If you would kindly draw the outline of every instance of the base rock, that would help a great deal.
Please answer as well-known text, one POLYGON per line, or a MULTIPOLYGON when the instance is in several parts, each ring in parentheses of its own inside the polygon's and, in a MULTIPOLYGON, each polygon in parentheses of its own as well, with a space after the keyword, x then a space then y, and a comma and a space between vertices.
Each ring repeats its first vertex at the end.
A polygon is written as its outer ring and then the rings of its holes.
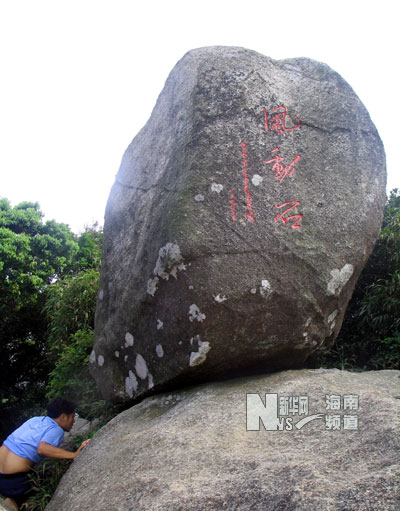
MULTIPOLYGON (((328 511, 396 511, 400 505, 398 484, 399 472, 400 371, 388 370, 362 373, 320 369, 284 371, 266 376, 249 377, 197 386, 183 391, 148 398, 117 416, 96 435, 64 476, 46 511, 179 511, 229 510, 234 511, 305 511, 321 509, 328 511), (259 394, 262 398, 274 392, 280 397, 308 396, 309 402, 308 416, 319 414, 324 416, 311 421, 300 429, 269 431, 246 431, 246 394, 259 394), (341 430, 326 429, 326 416, 338 416, 341 430), (357 429, 343 429, 345 415, 358 417, 357 429), (344 396, 353 396, 353 409, 344 409, 344 396), (334 396, 340 396, 340 411, 334 408, 334 396), (328 395, 333 409, 325 409, 328 395)), ((295 424, 306 415, 289 415, 295 424)))

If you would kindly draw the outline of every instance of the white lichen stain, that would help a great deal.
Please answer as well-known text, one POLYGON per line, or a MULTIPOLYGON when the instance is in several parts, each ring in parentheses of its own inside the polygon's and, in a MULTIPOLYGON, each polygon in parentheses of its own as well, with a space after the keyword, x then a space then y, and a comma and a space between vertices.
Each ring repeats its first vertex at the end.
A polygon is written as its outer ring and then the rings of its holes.
POLYGON ((164 354, 163 348, 161 344, 158 344, 156 347, 156 352, 159 358, 161 358, 165 355, 164 354))
POLYGON ((104 292, 105 291, 101 290, 99 292, 99 299, 102 300, 103 300, 104 296, 104 292))
MULTIPOLYGON (((182 263, 178 266, 173 267, 170 273, 176 280, 177 278, 177 274, 178 270, 182 271, 187 269, 186 265, 182 263)), ((168 281, 168 278, 167 279, 168 281)))
POLYGON ((148 280, 147 285, 147 293, 151 295, 153 297, 157 289, 157 285, 159 281, 159 278, 157 277, 148 280))
POLYGON ((125 348, 133 346, 134 342, 134 338, 132 334, 128 332, 125 335, 125 348))
POLYGON ((338 313, 338 310, 333 311, 329 316, 328 319, 328 323, 332 323, 335 319, 338 313))
POLYGON ((196 336, 198 339, 198 351, 196 352, 192 352, 191 351, 189 364, 191 367, 196 366, 202 364, 206 359, 206 355, 210 350, 211 348, 209 343, 207 342, 203 342, 200 340, 200 336, 196 336))
POLYGON ((250 290, 251 294, 256 294, 257 290, 256 288, 253 288, 250 290))
POLYGON ((124 358, 124 362, 127 362, 128 358, 128 355, 125 355, 124 358))
POLYGON ((181 254, 179 246, 175 243, 168 243, 159 250, 159 256, 156 263, 153 273, 161 278, 168 280, 170 272, 175 266, 179 266, 183 262, 183 258, 181 254))
POLYGON ((331 279, 328 283, 327 288, 327 295, 332 295, 339 294, 342 290, 345 285, 351 277, 354 271, 354 268, 352 264, 346 264, 341 270, 335 269, 330 272, 331 279))
POLYGON ((263 179, 262 176, 258 175, 259 174, 254 174, 252 178, 252 183, 254 186, 258 186, 262 183, 263 179))
POLYGON ((202 322, 206 318, 205 314, 201 313, 200 309, 199 308, 196 304, 192 304, 189 308, 189 320, 192 322, 197 319, 197 321, 202 322))
POLYGON ((163 322, 159 319, 157 319, 157 330, 159 330, 163 328, 163 322))
POLYGON ((223 189, 223 185, 222 184, 212 183, 211 187, 211 191, 220 194, 223 189))
POLYGON ((136 358, 135 367, 136 372, 139 377, 144 380, 147 376, 148 374, 148 370, 146 362, 143 357, 139 354, 138 354, 136 358))
POLYGON ((169 242, 159 250, 159 255, 154 268, 153 272, 155 276, 154 278, 150 278, 147 283, 147 293, 153 297, 157 289, 160 277, 162 279, 168 280, 170 275, 171 275, 177 278, 177 272, 179 271, 186 270, 186 266, 184 263, 182 255, 179 246, 175 243, 169 242))
POLYGON ((96 361, 96 354, 94 350, 92 350, 92 351, 89 358, 89 362, 92 364, 94 364, 96 361))
POLYGON ((205 199, 203 195, 202 194, 198 194, 194 197, 195 201, 200 202, 204 201, 205 199))
POLYGON ((100 367, 102 367, 104 364, 104 356, 100 355, 99 355, 97 359, 97 362, 100 367))
POLYGON ((168 280, 171 275, 177 279, 177 272, 180 271, 186 270, 186 266, 184 263, 182 255, 179 246, 175 243, 168 242, 165 246, 160 248, 158 257, 153 272, 155 276, 154 278, 150 278, 147 283, 147 293, 154 297, 160 278, 163 279, 168 280))
POLYGON ((309 326, 312 320, 312 319, 313 318, 309 317, 306 322, 305 325, 306 328, 309 326))
POLYGON ((125 377, 125 389, 128 396, 132 398, 135 391, 136 393, 138 386, 138 381, 134 373, 130 370, 126 379, 125 377))
POLYGON ((260 293, 264 298, 268 298, 270 297, 272 293, 272 289, 271 285, 268 280, 262 280, 261 283, 261 287, 259 288, 260 292, 260 293))
POLYGON ((193 285, 189 285, 188 288, 189 290, 193 290, 194 289, 193 285))
POLYGON ((115 351, 115 357, 118 358, 119 358, 119 351, 115 351))
POLYGON ((153 376, 149 373, 148 376, 148 388, 149 390, 153 388, 154 386, 153 376))
POLYGON ((214 296, 215 301, 219 303, 221 303, 227 300, 227 298, 224 294, 222 297, 219 293, 217 296, 214 296))

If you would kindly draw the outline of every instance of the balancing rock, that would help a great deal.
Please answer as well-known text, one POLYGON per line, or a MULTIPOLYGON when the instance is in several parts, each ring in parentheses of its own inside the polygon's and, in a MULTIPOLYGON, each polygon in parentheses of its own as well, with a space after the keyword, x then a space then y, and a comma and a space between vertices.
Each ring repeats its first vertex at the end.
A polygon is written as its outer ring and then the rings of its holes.
POLYGON ((171 72, 149 120, 127 149, 108 201, 105 218, 102 272, 96 312, 95 343, 90 359, 91 370, 105 398, 114 402, 132 402, 150 392, 185 383, 248 373, 302 367, 307 358, 331 347, 340 329, 345 310, 358 277, 371 252, 379 232, 385 200, 386 171, 384 149, 370 116, 349 85, 327 65, 303 58, 277 61, 249 50, 232 47, 209 47, 188 52, 171 72))

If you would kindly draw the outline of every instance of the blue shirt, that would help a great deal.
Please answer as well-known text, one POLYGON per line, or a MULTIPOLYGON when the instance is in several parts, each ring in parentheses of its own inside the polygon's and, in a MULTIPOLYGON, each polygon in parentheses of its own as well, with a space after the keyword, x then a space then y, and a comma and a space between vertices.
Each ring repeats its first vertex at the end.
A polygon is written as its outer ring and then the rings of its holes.
POLYGON ((26 458, 36 463, 44 458, 37 453, 37 448, 42 441, 57 447, 60 445, 64 437, 64 430, 51 418, 47 416, 41 416, 39 417, 34 417, 25 422, 21 426, 8 436, 4 443, 7 448, 15 454, 21 457, 26 458))

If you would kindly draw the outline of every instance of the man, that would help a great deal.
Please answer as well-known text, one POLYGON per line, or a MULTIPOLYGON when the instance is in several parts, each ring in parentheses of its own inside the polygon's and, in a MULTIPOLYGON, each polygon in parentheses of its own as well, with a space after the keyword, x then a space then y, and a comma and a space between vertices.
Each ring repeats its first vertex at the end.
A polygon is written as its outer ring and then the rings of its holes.
POLYGON ((7 437, 0 449, 0 494, 6 497, 6 501, 18 510, 27 497, 27 493, 30 489, 30 482, 28 474, 34 464, 40 461, 45 457, 56 459, 75 459, 90 440, 84 441, 76 452, 72 452, 59 448, 64 436, 64 432, 69 432, 74 424, 76 404, 64 398, 56 398, 47 405, 47 416, 33 417, 24 423, 7 437))

